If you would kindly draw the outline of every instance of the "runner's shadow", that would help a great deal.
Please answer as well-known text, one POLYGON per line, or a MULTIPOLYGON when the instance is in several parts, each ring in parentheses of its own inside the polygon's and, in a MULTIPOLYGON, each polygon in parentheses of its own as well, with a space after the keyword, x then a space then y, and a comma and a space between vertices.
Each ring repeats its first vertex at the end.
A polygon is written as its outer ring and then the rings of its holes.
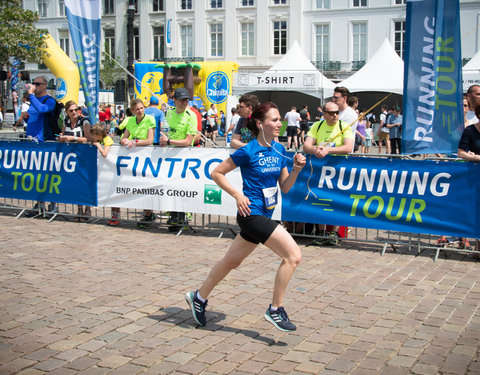
POLYGON ((177 307, 168 307, 166 308, 161 308, 159 312, 161 314, 148 315, 149 318, 161 322, 165 322, 177 325, 181 325, 183 324, 196 326, 200 329, 203 329, 211 331, 218 331, 229 332, 243 335, 262 342, 270 346, 285 346, 288 344, 282 341, 278 341, 270 337, 266 337, 261 335, 256 331, 229 327, 218 323, 226 318, 225 314, 209 310, 207 313, 207 323, 206 327, 201 327, 196 324, 192 317, 190 309, 185 309, 177 307))

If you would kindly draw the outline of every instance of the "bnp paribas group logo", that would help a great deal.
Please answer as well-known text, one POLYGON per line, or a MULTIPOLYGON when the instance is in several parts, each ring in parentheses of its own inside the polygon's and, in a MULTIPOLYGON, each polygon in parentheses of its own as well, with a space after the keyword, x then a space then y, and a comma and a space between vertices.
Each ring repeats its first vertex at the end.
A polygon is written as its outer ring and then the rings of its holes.
POLYGON ((208 76, 206 82, 206 90, 207 98, 211 103, 216 104, 222 103, 226 101, 229 93, 229 81, 228 77, 224 72, 220 71, 215 71, 208 76))
POLYGON ((204 204, 213 204, 220 205, 221 203, 222 189, 218 186, 217 185, 205 184, 204 187, 204 204))

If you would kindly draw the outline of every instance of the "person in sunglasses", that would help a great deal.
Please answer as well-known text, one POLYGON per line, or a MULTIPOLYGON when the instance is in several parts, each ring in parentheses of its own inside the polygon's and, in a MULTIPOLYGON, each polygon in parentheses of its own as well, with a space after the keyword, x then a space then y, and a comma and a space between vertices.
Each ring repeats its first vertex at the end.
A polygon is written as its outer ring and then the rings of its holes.
MULTIPOLYGON (((354 137, 350 124, 346 122, 339 120, 339 106, 333 102, 328 102, 323 107, 323 111, 324 119, 320 121, 315 122, 308 133, 303 148, 305 153, 313 154, 318 158, 323 158, 329 155, 344 155, 352 152, 354 137)), ((313 241, 315 244, 320 245, 332 246, 338 244, 338 236, 336 226, 326 224, 325 231, 327 238, 313 241)))
POLYGON ((44 125, 47 114, 54 111, 56 106, 56 100, 47 93, 47 79, 43 76, 39 76, 33 80, 32 84, 27 84, 30 104, 28 111, 27 134, 26 132, 27 137, 30 136, 39 142, 43 142, 47 140, 52 140, 56 139, 49 127, 45 127, 44 125))

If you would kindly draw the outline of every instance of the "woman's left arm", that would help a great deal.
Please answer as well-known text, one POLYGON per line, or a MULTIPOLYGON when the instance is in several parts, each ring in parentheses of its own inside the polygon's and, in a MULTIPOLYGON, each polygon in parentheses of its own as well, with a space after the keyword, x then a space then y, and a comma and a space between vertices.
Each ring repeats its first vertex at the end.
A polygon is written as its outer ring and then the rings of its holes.
POLYGON ((306 163, 306 157, 301 154, 295 154, 293 161, 293 167, 291 172, 289 174, 286 167, 282 169, 279 179, 279 184, 282 192, 287 193, 291 188, 294 184, 300 171, 302 170, 306 163))
POLYGON ((148 139, 142 140, 137 140, 136 142, 136 146, 148 146, 153 144, 154 136, 154 130, 155 129, 152 128, 148 129, 147 138, 148 139))

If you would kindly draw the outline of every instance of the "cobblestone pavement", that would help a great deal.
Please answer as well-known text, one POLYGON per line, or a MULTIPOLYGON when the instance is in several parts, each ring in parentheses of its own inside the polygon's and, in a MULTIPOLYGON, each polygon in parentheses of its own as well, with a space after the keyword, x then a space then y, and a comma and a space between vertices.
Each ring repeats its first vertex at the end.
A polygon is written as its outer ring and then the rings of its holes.
POLYGON ((183 294, 196 289, 231 242, 231 238, 217 239, 218 232, 212 231, 176 236, 162 228, 139 230, 131 223, 113 229, 101 223, 79 223, 59 220, 49 223, 44 219, 17 219, 10 213, 3 211, 0 215, 1 251, 0 288, 0 374, 191 374, 457 374, 479 374, 480 303, 479 264, 470 257, 453 254, 434 262, 431 253, 388 252, 380 257, 380 246, 349 243, 332 248, 309 246, 307 240, 302 240, 303 259, 291 282, 286 298, 286 309, 299 330, 292 333, 280 332, 262 318, 270 301, 274 275, 280 260, 262 245, 211 294, 209 303, 206 328, 196 328, 183 294))

